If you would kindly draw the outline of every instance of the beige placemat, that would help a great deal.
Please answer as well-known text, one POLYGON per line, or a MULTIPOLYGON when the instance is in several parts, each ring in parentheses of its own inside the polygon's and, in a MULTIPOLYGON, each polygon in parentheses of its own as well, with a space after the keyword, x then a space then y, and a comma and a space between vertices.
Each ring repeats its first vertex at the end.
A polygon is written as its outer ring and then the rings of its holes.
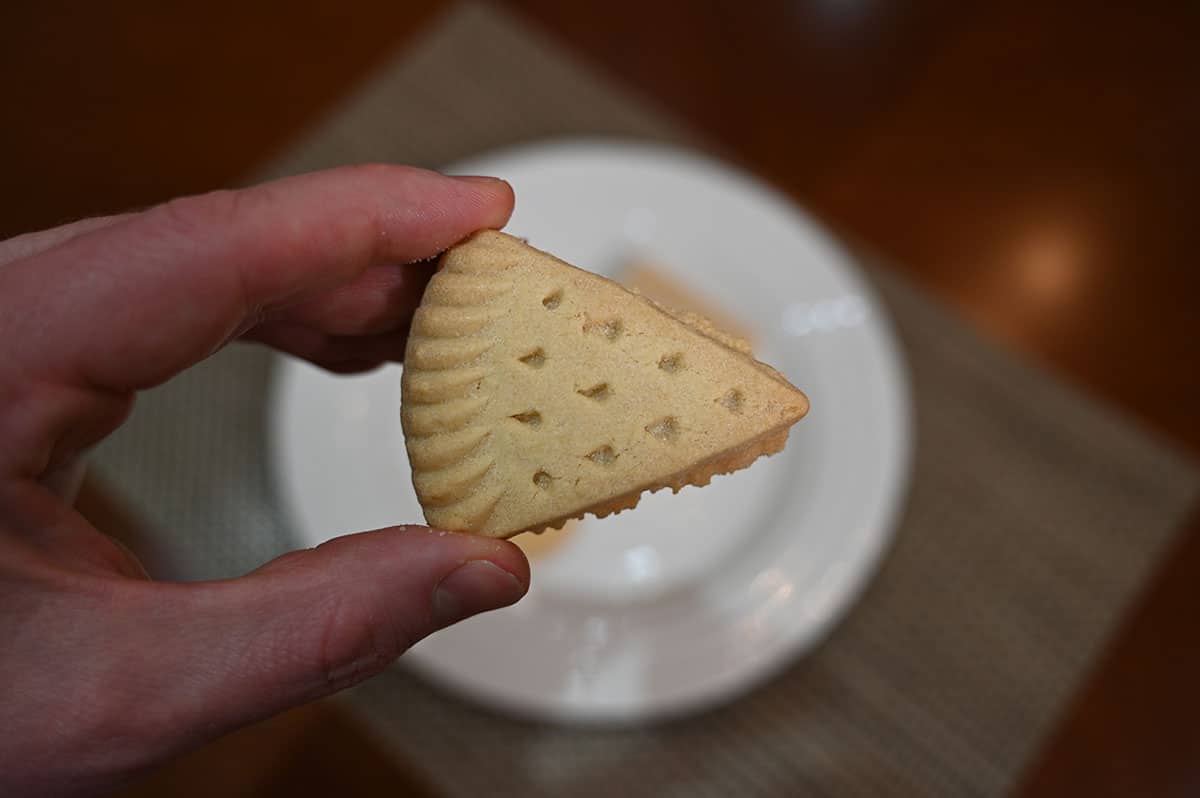
MULTIPOLYGON (((914 484, 895 550, 858 606, 818 651, 736 705, 662 727, 614 732, 579 731, 509 721, 443 696, 400 669, 355 690, 349 699, 397 756, 448 796, 996 795, 1014 783, 1198 492, 1195 468, 1118 417, 992 347, 884 268, 868 269, 893 315, 912 369, 918 425, 914 484)), ((488 6, 465 5, 450 13, 300 143, 263 171, 261 178, 368 159, 436 166, 481 150, 552 135, 611 134, 675 141, 697 141, 661 113, 592 73, 564 50, 488 6)), ((238 574, 287 548, 290 539, 272 494, 264 454, 264 406, 272 357, 259 349, 234 347, 142 399, 132 421, 97 453, 96 463, 160 529, 178 577, 197 578, 238 574)))

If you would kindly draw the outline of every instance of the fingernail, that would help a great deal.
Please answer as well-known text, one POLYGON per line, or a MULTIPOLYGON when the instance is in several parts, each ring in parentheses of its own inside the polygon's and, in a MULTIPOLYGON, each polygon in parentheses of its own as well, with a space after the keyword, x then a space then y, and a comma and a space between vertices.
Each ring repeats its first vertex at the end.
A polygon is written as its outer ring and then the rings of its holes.
POLYGON ((497 184, 506 182, 498 178, 490 176, 472 175, 451 175, 452 179, 475 184, 497 184))
POLYGON ((486 560, 477 560, 465 563, 442 579, 435 590, 432 602, 432 611, 436 622, 443 627, 479 613, 512 604, 524 594, 526 589, 512 574, 486 560))

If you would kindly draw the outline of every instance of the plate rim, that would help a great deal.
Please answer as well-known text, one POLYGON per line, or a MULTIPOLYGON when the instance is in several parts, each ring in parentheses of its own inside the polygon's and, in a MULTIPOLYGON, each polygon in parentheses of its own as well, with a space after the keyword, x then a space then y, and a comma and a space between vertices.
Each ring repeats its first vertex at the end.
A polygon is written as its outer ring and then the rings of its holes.
MULTIPOLYGON (((481 153, 451 164, 445 171, 456 174, 485 162, 568 157, 580 154, 614 154, 672 161, 674 166, 720 173, 755 191, 796 218, 831 256, 831 267, 866 299, 876 331, 871 342, 877 348, 884 381, 892 387, 890 409, 895 417, 892 478, 880 493, 874 533, 862 542, 857 565, 842 576, 835 608, 815 621, 795 625, 793 633, 783 635, 757 657, 743 661, 736 676, 719 676, 691 697, 657 702, 636 711, 618 708, 613 713, 556 700, 555 694, 538 704, 499 689, 450 677, 437 667, 437 659, 415 648, 400 658, 397 663, 457 699, 465 697, 484 706, 526 719, 580 727, 618 727, 663 722, 710 709, 753 691, 818 647, 857 605, 895 540, 911 487, 915 422, 910 372, 890 312, 851 249, 812 214, 760 176, 694 148, 625 138, 592 136, 541 139, 481 153)), ((297 544, 310 545, 297 512, 284 458, 286 386, 303 363, 280 356, 272 367, 268 428, 271 477, 288 520, 288 536, 297 544)))

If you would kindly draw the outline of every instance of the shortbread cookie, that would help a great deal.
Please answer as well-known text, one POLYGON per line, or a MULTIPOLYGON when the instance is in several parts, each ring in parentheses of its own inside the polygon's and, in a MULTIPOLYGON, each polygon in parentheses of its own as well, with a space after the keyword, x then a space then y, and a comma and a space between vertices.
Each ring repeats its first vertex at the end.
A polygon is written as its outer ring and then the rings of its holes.
POLYGON ((790 426, 807 413, 808 399, 773 369, 753 359, 745 342, 722 333, 700 316, 673 313, 609 280, 574 267, 503 233, 483 230, 445 253, 415 315, 406 351, 401 415, 416 491, 429 525, 501 538, 556 526, 589 513, 601 517, 636 505, 643 491, 707 484, 713 475, 735 471, 784 448, 790 426))

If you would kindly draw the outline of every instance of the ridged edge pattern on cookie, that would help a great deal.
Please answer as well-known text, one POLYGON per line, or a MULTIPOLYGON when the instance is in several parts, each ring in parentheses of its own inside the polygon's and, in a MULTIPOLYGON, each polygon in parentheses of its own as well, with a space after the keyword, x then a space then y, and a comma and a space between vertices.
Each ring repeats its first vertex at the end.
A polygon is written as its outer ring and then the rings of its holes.
POLYGON ((478 268, 453 256, 444 258, 441 268, 432 278, 411 326, 403 380, 402 420, 416 491, 429 524, 466 531, 479 531, 485 525, 503 496, 502 484, 484 484, 496 461, 490 447, 490 430, 479 421, 491 398, 485 392, 489 353, 495 342, 489 330, 507 311, 513 284, 501 268, 478 268))

